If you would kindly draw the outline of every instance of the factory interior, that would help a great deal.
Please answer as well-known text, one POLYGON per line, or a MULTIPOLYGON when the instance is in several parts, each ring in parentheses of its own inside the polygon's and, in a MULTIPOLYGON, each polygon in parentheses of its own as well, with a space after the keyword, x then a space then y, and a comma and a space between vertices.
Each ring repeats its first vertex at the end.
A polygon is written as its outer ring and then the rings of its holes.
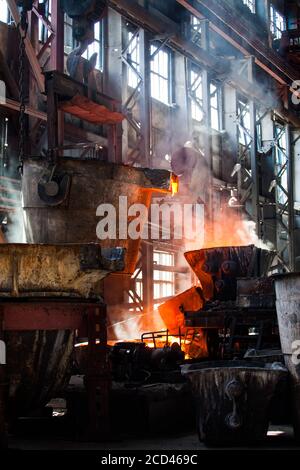
POLYGON ((219 449, 257 449, 296 450, 300 445, 300 0, 0 0, 0 448, 4 450, 92 450, 118 452, 123 450, 192 451, 219 449))

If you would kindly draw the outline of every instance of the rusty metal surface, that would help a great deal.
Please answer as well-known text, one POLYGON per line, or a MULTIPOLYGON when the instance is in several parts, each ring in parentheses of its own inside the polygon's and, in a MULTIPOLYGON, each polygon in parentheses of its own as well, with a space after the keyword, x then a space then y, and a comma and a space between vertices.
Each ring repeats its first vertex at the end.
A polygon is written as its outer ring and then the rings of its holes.
POLYGON ((119 259, 114 251, 104 251, 104 257, 99 245, 97 249, 99 257, 97 266, 83 269, 81 264, 86 252, 84 249, 89 250, 89 246, 76 244, 60 245, 0 244, 0 296, 15 297, 22 295, 32 296, 42 292, 44 296, 64 295, 63 294, 85 297, 99 295, 100 291, 99 282, 112 271, 121 271, 124 266, 123 258, 124 254, 123 250, 119 250, 119 259))
MULTIPOLYGON (((78 81, 67 75, 56 70, 48 71, 44 73, 46 80, 46 92, 49 92, 49 88, 52 86, 56 95, 57 95, 58 101, 71 100, 74 96, 79 95, 89 97, 91 94, 88 86, 78 81)), ((112 111, 115 110, 119 111, 121 104, 113 98, 109 96, 99 92, 93 90, 92 99, 98 104, 105 106, 112 111)))
POLYGON ((200 281, 202 286, 204 295, 207 300, 215 299, 224 300, 235 300, 236 296, 236 288, 237 278, 242 277, 249 277, 265 275, 269 267, 270 261, 274 255, 273 252, 256 248, 253 244, 248 246, 224 247, 220 247, 190 251, 185 253, 185 257, 187 261, 200 281))
POLYGON ((94 124, 103 124, 110 125, 120 123, 126 118, 123 114, 116 112, 110 111, 106 106, 98 104, 92 101, 85 97, 79 95, 75 95, 70 101, 62 102, 59 107, 60 110, 70 114, 78 118, 94 124))
POLYGON ((38 194, 38 185, 46 168, 45 159, 38 158, 25 161, 22 188, 25 216, 25 227, 27 242, 32 243, 89 243, 94 242, 101 243, 101 247, 121 247, 126 248, 125 264, 125 272, 131 273, 134 271, 138 256, 140 241, 120 236, 118 224, 115 239, 98 240, 95 228, 102 217, 95 215, 99 204, 112 204, 116 211, 117 221, 120 207, 119 196, 126 196, 128 207, 136 203, 149 207, 152 192, 169 193, 171 186, 171 173, 165 170, 153 170, 114 164, 93 160, 83 160, 68 158, 61 158, 55 172, 69 175, 71 182, 68 192, 63 202, 56 206, 51 206, 41 200, 38 194))
POLYGON ((200 440, 208 442, 231 444, 241 442, 261 441, 266 437, 269 423, 269 406, 276 393, 278 383, 283 380, 287 380, 287 370, 281 365, 275 367, 258 362, 236 361, 223 361, 213 362, 194 364, 182 367, 182 372, 191 381, 193 393, 198 403, 198 428, 200 440))
POLYGON ((201 289, 195 286, 177 295, 158 306, 158 310, 163 320, 166 327, 171 333, 174 331, 178 331, 178 328, 184 328, 185 324, 185 320, 183 311, 199 311, 203 306, 204 302, 201 296, 201 289))
POLYGON ((272 278, 262 277, 264 278, 245 278, 237 280, 237 306, 245 308, 275 308, 275 295, 274 284, 272 278))

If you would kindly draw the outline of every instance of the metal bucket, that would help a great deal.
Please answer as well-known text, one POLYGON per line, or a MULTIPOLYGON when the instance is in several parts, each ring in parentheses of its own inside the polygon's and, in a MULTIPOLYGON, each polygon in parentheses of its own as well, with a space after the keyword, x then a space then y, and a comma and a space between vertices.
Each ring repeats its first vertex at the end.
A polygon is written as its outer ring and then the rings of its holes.
POLYGON ((59 397, 64 391, 70 378, 71 372, 71 366, 74 338, 74 332, 65 330, 59 331, 38 331, 14 332, 6 332, 5 336, 7 348, 7 360, 8 396, 9 414, 11 418, 27 414, 46 405, 49 400, 53 397, 59 397))
POLYGON ((269 420, 269 408, 281 380, 286 380, 287 370, 279 364, 269 366, 259 362, 235 361, 218 361, 182 366, 182 373, 187 376, 191 383, 194 396, 196 400, 199 437, 201 441, 218 444, 234 444, 246 442, 254 442, 263 440, 267 435, 269 420))
POLYGON ((276 306, 277 312, 282 351, 284 355, 285 363, 290 373, 291 377, 293 404, 294 427, 296 438, 300 441, 300 273, 290 273, 286 274, 275 275, 276 306))
POLYGON ((102 249, 100 245, 90 244, 49 245, 5 244, 0 244, 0 297, 10 297, 42 295, 45 297, 54 297, 57 293, 60 298, 64 295, 70 296, 89 297, 100 295, 100 281, 106 277, 110 272, 122 271, 124 267, 124 250, 102 249))
POLYGON ((253 245, 243 246, 220 247, 196 250, 187 252, 184 255, 187 261, 198 278, 200 280, 204 295, 206 300, 236 300, 237 288, 237 278, 253 277, 262 276, 266 274, 274 256, 274 252, 260 249, 253 245))
MULTIPOLYGON (((151 201, 151 196, 154 191, 158 193, 170 193, 172 174, 168 171, 139 168, 93 160, 82 160, 63 157, 54 169, 54 190, 56 183, 61 185, 61 197, 58 202, 59 195, 52 197, 45 193, 43 183, 45 176, 50 175, 46 160, 41 158, 27 159, 24 163, 24 171, 22 181, 22 190, 26 238, 28 243, 100 243, 104 247, 122 247, 126 249, 124 273, 133 273, 138 258, 140 239, 133 239, 119 232, 119 212, 122 206, 125 217, 125 224, 129 223, 132 217, 128 215, 128 208, 135 204, 142 204, 148 208, 151 201), (102 218, 96 214, 98 207, 102 204, 109 204, 116 217, 116 233, 103 240, 98 239, 96 232, 97 225, 102 218), (121 203, 119 196, 127 197, 121 203)), ((143 222, 147 221, 145 216, 143 222)), ((51 186, 48 191, 52 191, 51 186)))
POLYGON ((54 314, 57 306, 63 310, 63 316, 71 312, 75 317, 80 309, 80 302, 90 299, 98 303, 100 292, 100 281, 112 271, 122 270, 124 266, 124 250, 101 249, 100 245, 91 244, 49 245, 0 244, 0 308, 6 310, 9 305, 8 318, 4 317, 4 337, 6 344, 7 357, 6 376, 7 376, 10 416, 24 415, 46 404, 49 399, 62 393, 69 380, 74 338, 74 328, 58 325, 54 314), (17 311, 16 304, 20 313, 20 304, 32 307, 31 317, 37 315, 38 308, 35 303, 38 299, 42 299, 49 318, 49 329, 33 329, 28 322, 25 311, 21 316, 20 323, 10 324, 17 311))

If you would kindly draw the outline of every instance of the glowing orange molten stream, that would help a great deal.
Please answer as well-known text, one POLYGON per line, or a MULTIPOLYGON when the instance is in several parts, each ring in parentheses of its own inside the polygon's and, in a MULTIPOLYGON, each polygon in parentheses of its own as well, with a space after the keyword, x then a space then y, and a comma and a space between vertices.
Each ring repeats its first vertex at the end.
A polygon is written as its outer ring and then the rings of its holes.
POLYGON ((171 185, 170 189, 173 197, 176 193, 178 193, 179 189, 179 179, 177 175, 173 174, 172 173, 171 180, 171 185))

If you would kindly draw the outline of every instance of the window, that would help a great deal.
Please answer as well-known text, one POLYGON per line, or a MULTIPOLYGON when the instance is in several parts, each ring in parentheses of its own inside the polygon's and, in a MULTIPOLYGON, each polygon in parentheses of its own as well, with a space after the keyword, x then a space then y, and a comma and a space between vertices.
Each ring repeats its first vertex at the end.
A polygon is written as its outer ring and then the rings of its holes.
POLYGON ((287 167, 288 162, 287 153, 287 145, 285 128, 279 125, 275 125, 275 160, 277 175, 281 175, 277 179, 277 184, 276 189, 277 195, 277 199, 279 203, 284 204, 287 202, 288 180, 287 178, 288 174, 287 167))
POLYGON ((87 49, 82 56, 83 57, 87 59, 91 59, 89 58, 95 53, 97 53, 97 60, 95 68, 99 70, 103 70, 103 50, 102 46, 103 42, 103 23, 102 21, 98 21, 98 22, 94 24, 94 41, 89 45, 87 49))
MULTIPOLYGON (((158 50, 158 45, 151 45, 150 53, 152 57, 150 66, 151 72, 151 97, 156 99, 166 104, 169 104, 170 100, 171 53, 164 49, 158 50)), ((129 30, 128 35, 129 44, 127 52, 127 60, 130 65, 128 68, 127 76, 128 86, 135 88, 137 87, 140 81, 139 74, 140 70, 139 57, 140 52, 139 49, 139 38, 137 34, 129 30)))
POLYGON ((238 103, 238 125, 239 143, 244 146, 248 146, 252 140, 251 137, 250 131, 251 127, 250 122, 250 112, 249 105, 246 101, 239 100, 238 103))
MULTIPOLYGON (((95 68, 99 70, 103 70, 103 40, 104 42, 103 33, 103 25, 102 20, 94 24, 94 41, 88 46, 86 50, 82 55, 83 58, 88 59, 96 52, 97 54, 97 60, 95 68)), ((64 51, 67 55, 77 46, 76 42, 73 37, 73 29, 72 31, 73 20, 69 16, 65 14, 64 17, 64 51)))
POLYGON ((220 114, 221 93, 221 89, 214 84, 210 82, 210 120, 211 128, 218 131, 221 129, 220 114))
MULTIPOLYGON (((38 22, 39 36, 39 41, 45 43, 50 35, 50 33, 47 27, 43 21, 39 18, 38 22)), ((51 24, 51 0, 49 0, 43 4, 43 5, 45 9, 44 16, 51 24)))
POLYGON ((284 16, 277 11, 272 4, 270 7, 270 29, 275 39, 280 39, 283 31, 286 29, 285 26, 285 20, 284 16))
POLYGON ((74 48, 74 44, 72 26, 72 19, 66 14, 64 14, 64 50, 65 54, 69 54, 74 48))
POLYGON ((128 73, 127 78, 128 82, 128 86, 135 88, 138 86, 139 80, 138 74, 140 70, 139 61, 139 39, 138 35, 133 33, 134 32, 129 31, 128 35, 129 45, 127 53, 127 60, 131 66, 128 69, 128 73))
MULTIPOLYGON (((134 289, 136 293, 140 300, 144 299, 143 298, 143 285, 142 270, 140 269, 136 269, 132 276, 132 279, 134 279, 134 289)), ((128 298, 129 303, 133 303, 135 302, 135 298, 133 294, 131 295, 129 295, 128 298)))
POLYGON ((6 23, 8 23, 9 19, 9 12, 6 0, 0 0, 0 21, 6 23))
POLYGON ((153 273, 154 283, 154 300, 162 299, 168 297, 175 295, 175 274, 172 268, 174 268, 174 254, 169 252, 158 251, 154 251, 153 256, 154 269, 153 273), (159 267, 163 267, 163 269, 155 269, 155 265, 159 267), (167 270, 169 266, 170 270, 167 270))
POLYGON ((191 41, 200 46, 201 46, 201 21, 196 17, 192 15, 191 16, 191 41))
MULTIPOLYGON (((256 130, 257 144, 257 149, 260 151, 262 151, 263 143, 262 129, 262 125, 261 121, 259 121, 256 126, 256 130)), ((259 117, 257 114, 256 120, 258 121, 259 117)))
POLYGON ((203 90, 202 75, 200 70, 196 70, 190 69, 190 87, 191 111, 191 115, 192 119, 201 122, 204 116, 203 109, 203 90))
POLYGON ((154 98, 163 103, 168 104, 170 103, 170 85, 171 53, 166 50, 162 49, 158 50, 158 46, 154 45, 151 45, 150 52, 152 57, 150 66, 151 70, 151 97, 154 98))
POLYGON ((243 0, 244 5, 245 5, 249 8, 252 13, 255 13, 256 9, 255 0, 243 0))

